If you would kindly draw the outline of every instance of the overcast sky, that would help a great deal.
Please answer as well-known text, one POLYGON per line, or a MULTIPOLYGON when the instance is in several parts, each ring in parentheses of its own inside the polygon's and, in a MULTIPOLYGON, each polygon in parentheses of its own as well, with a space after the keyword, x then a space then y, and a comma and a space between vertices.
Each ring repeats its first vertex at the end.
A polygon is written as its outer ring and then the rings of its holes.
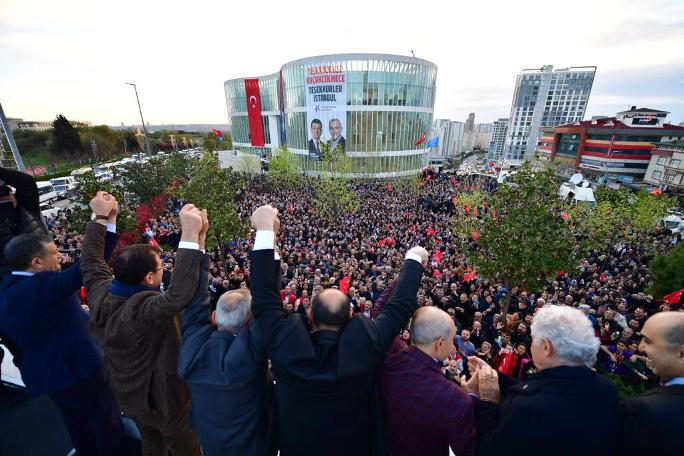
POLYGON ((35 120, 51 120, 60 112, 70 119, 115 125, 140 121, 132 88, 123 82, 137 82, 145 120, 151 123, 225 123, 227 119, 222 83, 227 79, 275 73, 287 61, 322 54, 368 52, 409 55, 411 50, 438 65, 435 117, 464 121, 469 112, 476 112, 476 122, 489 122, 508 115, 516 76, 521 69, 551 64, 556 67, 596 65, 598 69, 586 116, 611 115, 633 104, 670 111, 672 123, 684 122, 684 0, 575 0, 571 2, 550 0, 444 1, 429 0, 259 1, 214 2, 203 0, 186 1, 0 0, 0 98, 7 116, 35 120))

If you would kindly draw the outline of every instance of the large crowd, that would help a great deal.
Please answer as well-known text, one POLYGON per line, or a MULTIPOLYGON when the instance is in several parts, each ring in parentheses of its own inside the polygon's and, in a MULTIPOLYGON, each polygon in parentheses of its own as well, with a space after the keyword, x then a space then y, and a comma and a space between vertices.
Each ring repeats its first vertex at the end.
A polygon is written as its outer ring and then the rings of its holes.
MULTIPOLYGON (((203 268, 194 281, 190 279, 189 254, 183 253, 191 243, 203 247, 206 231, 207 217, 197 210, 191 214, 198 225, 189 230, 187 221, 191 218, 183 201, 171 198, 166 204, 166 210, 146 225, 142 235, 146 242, 159 245, 159 281, 144 274, 135 280, 151 289, 159 289, 169 302, 174 300, 176 315, 190 304, 183 317, 180 349, 172 334, 178 334, 178 327, 162 327, 159 338, 138 338, 120 327, 141 317, 135 310, 122 316, 118 313, 110 295, 106 298, 98 288, 97 280, 107 280, 107 271, 93 272, 92 260, 95 251, 87 238, 96 232, 92 226, 87 233, 69 232, 67 223, 70 212, 66 211, 47 220, 47 229, 58 250, 60 267, 66 271, 80 266, 86 293, 82 293, 81 305, 90 306, 90 331, 97 343, 104 347, 106 372, 112 377, 113 391, 123 412, 134 418, 143 435, 143 453, 156 454, 168 445, 175 454, 194 454, 195 449, 191 443, 180 444, 167 437, 164 428, 178 431, 182 425, 159 424, 147 409, 132 407, 125 403, 130 398, 147 400, 160 392, 153 387, 156 380, 147 379, 148 384, 139 387, 150 389, 145 398, 132 391, 121 392, 120 381, 116 377, 144 371, 144 367, 135 368, 121 365, 106 358, 116 351, 121 352, 121 344, 132 343, 157 345, 168 342, 180 355, 178 370, 190 391, 190 411, 172 404, 151 404, 153 411, 155 406, 166 405, 184 417, 190 416, 191 427, 196 430, 206 454, 266 454, 274 447, 284 454, 357 454, 372 454, 367 448, 335 442, 327 442, 331 449, 323 453, 315 452, 291 435, 282 433, 307 433, 307 429, 314 429, 319 437, 308 437, 310 447, 320 449, 316 442, 324 438, 340 438, 333 432, 313 422, 300 422, 288 426, 281 423, 289 416, 312 418, 314 405, 318 401, 325 401, 325 392, 319 389, 322 381, 316 370, 326 371, 331 366, 323 365, 325 350, 315 335, 321 331, 323 318, 332 318, 331 322, 337 322, 333 311, 323 314, 315 308, 338 293, 348 296, 349 310, 353 315, 363 317, 360 321, 375 321, 378 327, 386 328, 389 313, 399 307, 397 296, 407 292, 410 278, 406 268, 412 258, 422 264, 422 273, 416 276, 415 291, 410 293, 415 301, 413 309, 434 308, 444 312, 433 316, 432 311, 417 312, 411 320, 395 316, 393 340, 384 343, 380 329, 370 330, 370 340, 365 332, 359 336, 357 350, 364 350, 364 355, 355 354, 359 359, 345 360, 351 365, 368 356, 368 364, 377 369, 387 349, 386 370, 390 368, 398 353, 409 353, 413 345, 423 350, 433 342, 425 339, 427 330, 422 327, 445 314, 455 330, 450 336, 451 349, 436 348, 432 358, 442 380, 432 382, 431 385, 440 385, 442 392, 435 393, 435 401, 452 388, 458 388, 466 397, 477 397, 479 402, 488 394, 483 388, 492 372, 502 378, 510 378, 522 382, 534 381, 548 365, 539 365, 538 359, 544 359, 533 343, 535 324, 539 335, 546 320, 535 323, 542 310, 571 308, 590 324, 597 346, 589 367, 602 374, 611 374, 623 384, 640 390, 658 387, 663 373, 654 372, 653 364, 644 348, 645 341, 642 332, 648 319, 656 314, 679 310, 680 307, 657 301, 645 291, 652 279, 646 264, 651 258, 639 244, 630 245, 628 240, 613 246, 609 251, 592 253, 578 264, 576 270, 560 274, 548 282, 544 288, 531 290, 520 287, 507 288, 501 284, 478 277, 476 265, 468 264, 464 254, 458 250, 457 234, 452 231, 450 221, 454 214, 453 198, 460 193, 475 191, 496 192, 497 184, 494 179, 477 175, 455 176, 436 174, 426 179, 418 191, 408 191, 404 188, 395 188, 392 183, 367 181, 351 183, 350 190, 358 193, 361 199, 361 209, 334 220, 318 217, 311 188, 305 185, 290 189, 279 188, 266 175, 250 181, 238 194, 234 203, 239 216, 246 221, 251 218, 253 229, 247 238, 232 240, 226 245, 207 252, 206 274, 202 275, 203 268), (207 323, 219 331, 229 328, 237 343, 239 332, 221 322, 221 318, 238 307, 228 304, 251 291, 254 318, 260 330, 260 335, 245 336, 251 361, 269 358, 268 378, 274 377, 276 387, 262 385, 263 394, 273 398, 275 411, 255 413, 270 413, 270 421, 280 423, 269 427, 269 439, 265 435, 249 436, 255 439, 274 442, 270 448, 260 446, 234 447, 227 441, 223 447, 212 440, 198 422, 203 416, 196 403, 210 404, 210 399, 198 399, 208 390, 220 395, 221 387, 234 387, 219 381, 211 387, 196 379, 208 375, 203 370, 201 376, 195 372, 204 364, 218 363, 227 378, 231 378, 230 369, 246 362, 243 358, 221 364, 221 360, 198 356, 206 347, 196 349, 193 360, 184 359, 186 347, 198 333, 189 332, 197 313, 190 313, 195 299, 206 294, 207 308, 204 312, 212 318, 207 323), (295 315, 317 345, 318 354, 311 354, 319 364, 315 367, 302 368, 308 360, 295 357, 290 359, 278 349, 296 343, 291 339, 303 336, 292 329, 273 329, 275 324, 267 318, 266 306, 261 307, 260 302, 269 302, 273 295, 263 292, 270 287, 275 290, 284 321, 295 315), (273 249, 274 244, 280 260, 275 270, 276 276, 271 284, 264 276, 266 267, 257 253, 262 248, 273 249), (254 217, 266 205, 272 205, 277 213, 278 226, 271 229, 255 226, 254 217), (173 292, 179 288, 180 274, 193 292, 184 298, 173 292), (311 390, 305 394, 300 392, 298 381, 310 377, 311 390), (272 231, 275 237, 270 246, 263 248, 263 233, 272 231), (303 410, 300 415, 288 409, 296 398, 303 410), (114 314, 120 320, 115 331, 107 319, 114 321, 114 314), (194 240, 187 240, 190 231, 196 231, 194 240), (261 346, 248 337, 262 338, 261 346), (472 385, 473 379, 479 379, 480 385, 472 385), (116 338, 125 336, 132 338, 128 341, 116 338), (425 250, 416 251, 414 246, 422 246, 425 250), (335 449, 335 444, 347 450, 335 449), (156 435, 151 429, 160 429, 156 435), (155 439, 154 446, 148 443, 155 439), (235 448, 244 448, 240 453, 235 448)), ((427 445, 403 438, 392 432, 393 428, 411 421, 409 410, 387 407, 387 401, 396 402, 395 395, 389 396, 382 390, 384 421, 389 428, 384 444, 376 444, 371 435, 367 440, 362 439, 377 455, 387 450, 394 454, 442 454, 447 445, 458 454, 470 454, 475 449, 474 430, 470 436, 465 428, 474 428, 491 439, 477 445, 478 451, 486 455, 494 448, 518 448, 508 442, 492 444, 492 433, 480 428, 481 422, 477 405, 462 405, 463 409, 477 418, 460 417, 453 427, 462 427, 462 433, 455 436, 449 435, 444 444, 427 445), (402 419, 395 419, 398 413, 402 419)), ((361 389, 372 388, 355 377, 356 373, 348 373, 343 357, 342 343, 353 343, 342 338, 343 331, 337 328, 340 335, 335 371, 342 389, 357 387, 361 389), (343 382, 341 377, 355 379, 351 384, 343 382)), ((373 416, 362 418, 340 412, 340 417, 320 419, 327 425, 344 427, 345 420, 358 420, 363 425, 372 427, 361 431, 371 434, 378 424, 373 416)), ((117 262, 113 266, 114 279, 110 292, 128 299, 127 303, 143 289, 133 289, 135 284, 118 284, 117 262)), ((668 250, 676 240, 668 233, 654 231, 652 242, 668 250)), ((535 428, 528 428, 525 435, 499 435, 496 439, 535 439, 535 428)), ((177 394, 182 399, 188 392, 184 386, 168 385, 168 394, 177 394)), ((92 211, 104 222, 112 207, 100 200, 100 206, 109 208, 100 216, 97 212, 97 201, 92 211)), ((401 387, 382 376, 381 386, 392 385, 393 391, 401 387)), ((568 345, 574 344, 571 330, 567 335, 560 335, 568 345)), ((446 419, 457 419, 439 409, 434 415, 446 419)), ((646 441, 651 437, 647 428, 637 429, 646 441)), ((247 404, 236 401, 229 405, 249 409, 247 404)), ((251 318, 246 318, 239 324, 250 327, 251 318)), ((107 239, 103 238, 104 254, 107 255, 107 239)), ((614 390, 606 389, 605 397, 615 394, 614 390)), ((532 442, 519 447, 538 448, 532 442)), ((334 414, 337 402, 332 402, 330 413, 334 414)), ((358 429, 350 425, 355 431, 348 437, 352 440, 358 429)), ((157 347, 166 357, 168 350, 157 347)), ((425 405, 425 409, 436 408, 433 404, 425 405)), ((441 437, 436 435, 430 438, 437 442, 441 437)), ((588 448, 586 454, 594 454, 594 449, 588 448)), ((530 417, 531 422, 536 422, 540 417, 530 417)), ((11 340, 12 336, 5 334, 3 339, 11 340)), ((353 318, 342 325, 350 326, 353 318)), ((352 332, 351 328, 343 330, 348 334, 352 332)), ((200 267, 199 255, 195 266, 200 267)), ((454 402, 454 407, 459 408, 459 402, 454 402)), ((601 432, 597 427, 590 432, 601 432)), ((201 208, 202 202, 193 202, 201 208)), ((102 262, 99 269, 107 266, 102 262)), ((234 394, 242 391, 239 387, 234 394)), ((374 415, 373 409, 367 414, 374 415)))

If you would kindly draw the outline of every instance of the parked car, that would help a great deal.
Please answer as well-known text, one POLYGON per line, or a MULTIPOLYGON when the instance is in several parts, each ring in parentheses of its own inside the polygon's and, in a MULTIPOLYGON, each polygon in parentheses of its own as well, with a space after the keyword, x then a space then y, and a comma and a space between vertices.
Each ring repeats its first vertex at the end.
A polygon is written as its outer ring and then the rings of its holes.
POLYGON ((74 191, 77 186, 76 180, 74 176, 66 176, 58 178, 49 179, 53 186, 59 197, 66 197, 74 191))
POLYGON ((50 217, 55 216, 59 216, 61 212, 61 210, 49 204, 45 203, 40 205, 40 209, 41 213, 44 217, 49 219, 50 217))

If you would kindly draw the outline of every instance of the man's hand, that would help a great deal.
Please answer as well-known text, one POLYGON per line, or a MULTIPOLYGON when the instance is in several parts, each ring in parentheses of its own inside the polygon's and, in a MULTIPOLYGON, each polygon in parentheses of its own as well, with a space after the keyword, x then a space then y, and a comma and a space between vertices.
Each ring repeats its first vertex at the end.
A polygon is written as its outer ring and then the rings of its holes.
POLYGON ((466 381, 465 375, 461 377, 461 381, 460 385, 464 392, 468 394, 476 394, 479 398, 479 380, 477 366, 471 368, 471 363, 469 360, 468 362, 471 375, 470 379, 466 381))
POLYGON ((200 233, 203 226, 202 213, 198 208, 191 204, 185 204, 182 208, 179 214, 182 232, 182 241, 194 242, 198 242, 200 233))
POLYGON ((411 253, 412 254, 418 255, 421 259, 421 263, 425 268, 427 265, 429 257, 428 253, 426 249, 420 246, 415 246, 408 251, 407 254, 411 253))
POLYGON ((485 363, 480 365, 478 370, 480 398, 482 400, 499 404, 500 400, 500 393, 498 381, 498 372, 485 363))
POLYGON ((106 192, 102 191, 98 191, 95 196, 91 199, 90 204, 91 209, 95 215, 106 216, 108 217, 110 213, 116 206, 116 210, 118 214, 118 204, 113 196, 106 192))
POLYGON ((264 205, 255 210, 250 218, 251 226, 257 231, 265 230, 274 231, 279 228, 278 210, 269 205, 264 205))
POLYGON ((209 228, 209 224, 208 215, 206 209, 201 211, 202 219, 202 227, 200 232, 198 236, 198 242, 200 250, 205 250, 205 246, 207 233, 209 228))

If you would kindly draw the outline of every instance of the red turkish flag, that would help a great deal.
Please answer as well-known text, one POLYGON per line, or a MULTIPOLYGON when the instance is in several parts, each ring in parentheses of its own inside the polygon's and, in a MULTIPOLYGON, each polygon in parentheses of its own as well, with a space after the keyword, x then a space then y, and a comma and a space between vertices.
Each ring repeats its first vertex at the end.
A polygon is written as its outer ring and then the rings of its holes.
POLYGON ((245 90, 247 105, 249 128, 252 146, 264 146, 265 142, 261 112, 261 107, 259 89, 259 83, 258 79, 245 79, 245 90))
POLYGON ((339 290, 345 294, 347 293, 350 287, 350 283, 352 278, 351 276, 344 276, 339 282, 339 290))
POLYGON ((479 239, 480 236, 477 230, 475 230, 474 232, 473 230, 472 236, 471 236, 474 241, 480 240, 479 239))
POLYGON ((681 299, 681 295, 684 293, 684 289, 680 289, 663 297, 663 300, 667 302, 668 304, 673 305, 677 305, 681 299))
POLYGON ((463 283, 468 282, 474 280, 475 280, 476 276, 477 276, 475 272, 469 272, 465 274, 464 275, 462 281, 463 283))
POLYGON ((432 227, 428 227, 426 230, 426 234, 429 236, 433 236, 436 232, 432 227))
POLYGON ((150 237, 149 242, 150 246, 151 244, 153 248, 158 249, 159 249, 159 246, 157 242, 154 238, 155 237, 150 237))

